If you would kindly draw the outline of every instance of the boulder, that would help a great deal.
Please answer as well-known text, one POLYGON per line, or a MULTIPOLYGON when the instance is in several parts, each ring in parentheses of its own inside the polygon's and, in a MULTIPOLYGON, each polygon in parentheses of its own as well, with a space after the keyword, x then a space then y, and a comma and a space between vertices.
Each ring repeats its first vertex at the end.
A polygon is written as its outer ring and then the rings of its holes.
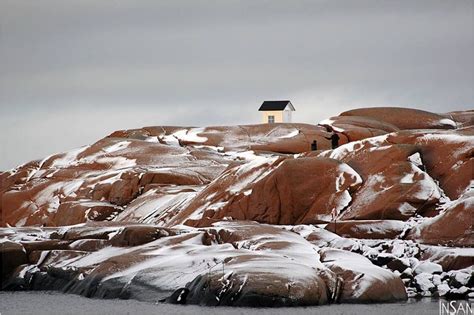
POLYGON ((351 205, 337 219, 342 220, 378 220, 382 219, 397 220, 406 220, 416 214, 434 206, 439 200, 441 193, 436 183, 430 176, 411 161, 411 157, 417 155, 419 148, 413 145, 401 144, 393 145, 387 142, 385 137, 378 137, 344 145, 334 150, 322 152, 320 156, 337 159, 346 163, 362 176, 363 182, 359 189, 353 193, 351 205))
POLYGON ((366 117, 393 125, 401 129, 452 129, 456 128, 456 124, 451 119, 444 116, 421 110, 408 108, 390 107, 375 107, 373 108, 363 108, 351 110, 341 113, 340 116, 359 116, 366 117))
POLYGON ((399 128, 389 123, 367 117, 359 116, 337 116, 320 122, 319 124, 337 133, 340 137, 343 136, 348 140, 340 143, 341 144, 348 142, 358 141, 364 139, 386 134, 392 132, 398 131, 399 128))
POLYGON ((94 252, 99 250, 105 247, 109 246, 109 241, 104 239, 81 239, 74 241, 69 245, 70 249, 81 251, 85 251, 94 252))
POLYGON ((440 274, 444 271, 441 265, 428 261, 421 261, 413 270, 415 274, 427 273, 430 274, 440 274))
POLYGON ((445 115, 455 121, 459 126, 463 127, 474 126, 474 110, 469 110, 465 111, 456 111, 450 112, 446 114, 445 115))
POLYGON ((387 263, 387 267, 391 270, 393 271, 397 271, 401 273, 403 273, 406 269, 410 267, 410 264, 406 262, 406 260, 396 258, 387 263))
POLYGON ((442 266, 443 270, 447 271, 463 269, 474 265, 474 248, 455 248, 451 247, 431 246, 424 245, 422 248, 422 253, 421 260, 428 260, 438 264, 442 266))
POLYGON ((414 278, 415 284, 415 288, 416 286, 418 292, 423 293, 424 293, 423 296, 431 296, 434 291, 436 290, 436 286, 433 283, 433 275, 429 273, 425 273, 421 272, 423 273, 417 274, 414 278))
POLYGON ((343 237, 365 239, 393 239, 402 233, 405 227, 405 223, 403 221, 387 220, 349 220, 345 221, 337 221, 327 224, 326 229, 343 237))
POLYGON ((20 241, 20 243, 28 254, 33 251, 60 250, 64 250, 69 249, 69 241, 65 241, 54 239, 50 239, 52 240, 46 240, 24 241, 20 241))
POLYGON ((470 193, 451 203, 444 212, 435 217, 427 219, 413 228, 407 236, 407 239, 416 240, 426 244, 456 246, 465 246, 474 247, 473 213, 474 209, 474 194, 470 193))
MULTIPOLYGON (((186 286, 189 294, 178 296, 174 301, 184 303, 177 298, 184 299, 186 304, 193 304, 213 306, 279 307, 316 305, 328 303, 329 299, 327 295, 326 286, 322 278, 318 276, 309 268, 305 271, 309 273, 308 280, 303 281, 296 279, 288 284, 287 277, 272 274, 255 272, 249 271, 244 274, 233 272, 226 274, 215 274, 199 276, 186 286), (221 286, 224 280, 225 286, 221 286)), ((251 263, 255 261, 243 258, 241 262, 233 261, 236 264, 251 263)))
POLYGON ((17 267, 23 264, 27 263, 28 260, 26 252, 24 248, 21 244, 5 239, 0 239, 0 251, 1 273, 1 278, 2 280, 1 287, 3 287, 9 276, 17 267))
POLYGON ((408 297, 407 296, 402 280, 389 271, 374 265, 366 258, 361 255, 342 250, 323 248, 320 252, 322 262, 326 266, 338 276, 343 279, 343 286, 340 298, 340 302, 354 302, 363 303, 404 300, 408 297))
POLYGON ((95 221, 101 221, 105 220, 114 214, 122 211, 121 207, 103 201, 85 200, 79 200, 77 201, 67 201, 60 204, 53 218, 54 225, 59 226, 76 224, 85 222, 90 220, 95 221))
POLYGON ((403 131, 393 134, 389 134, 386 139, 387 142, 395 144, 410 144, 416 146, 420 154, 424 170, 434 179, 438 181, 440 186, 448 197, 452 199, 457 199, 467 191, 471 187, 472 171, 474 168, 474 127, 456 130, 431 130, 403 131))
POLYGON ((175 234, 171 230, 148 225, 131 225, 123 228, 116 234, 110 238, 110 244, 113 246, 136 246, 151 242, 161 237, 164 237, 175 234))

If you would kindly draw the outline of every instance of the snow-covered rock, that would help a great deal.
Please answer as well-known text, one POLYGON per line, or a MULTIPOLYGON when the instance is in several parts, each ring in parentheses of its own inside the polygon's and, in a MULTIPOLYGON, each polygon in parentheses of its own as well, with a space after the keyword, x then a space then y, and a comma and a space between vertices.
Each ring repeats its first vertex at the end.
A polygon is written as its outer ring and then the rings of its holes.
POLYGON ((415 282, 417 287, 420 292, 431 292, 435 287, 435 286, 432 281, 433 277, 433 275, 428 273, 420 273, 414 277, 415 282))
POLYGON ((443 271, 442 266, 438 264, 428 261, 422 261, 415 267, 414 272, 417 275, 422 273, 435 274, 441 274, 443 271))
POLYGON ((449 298, 463 298, 472 293, 474 182, 472 178, 474 137, 472 111, 437 114, 410 109, 375 108, 350 111, 322 122, 320 126, 305 124, 274 124, 208 127, 183 127, 161 126, 118 131, 91 145, 30 162, 0 174, 0 247, 2 262, 2 280, 5 288, 15 289, 34 288, 60 290, 99 297, 115 297, 215 305, 305 305, 335 302, 391 301, 412 296, 445 296, 449 298), (332 150, 329 138, 334 132, 340 136, 339 147, 332 150), (313 141, 317 142, 318 150, 310 152, 313 141))

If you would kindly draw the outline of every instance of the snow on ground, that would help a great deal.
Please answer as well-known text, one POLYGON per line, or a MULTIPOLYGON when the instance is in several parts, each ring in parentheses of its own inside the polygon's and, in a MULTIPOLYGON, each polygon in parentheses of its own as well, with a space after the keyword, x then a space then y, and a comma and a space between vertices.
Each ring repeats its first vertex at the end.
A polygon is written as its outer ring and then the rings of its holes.
POLYGON ((420 168, 424 165, 422 161, 421 156, 419 152, 416 152, 408 157, 408 160, 415 165, 420 168))
POLYGON ((68 197, 66 196, 76 197, 76 192, 81 186, 85 181, 86 180, 81 179, 78 179, 67 182, 63 182, 63 184, 61 188, 61 193, 62 197, 68 197))
POLYGON ((227 176, 230 174, 235 177, 235 184, 231 185, 228 189, 233 195, 240 192, 246 188, 251 184, 265 177, 276 169, 270 167, 278 158, 278 156, 269 157, 267 156, 257 155, 252 151, 246 151, 244 152, 227 152, 226 155, 232 156, 240 159, 244 159, 246 163, 238 167, 236 171, 230 170, 221 176, 227 176))
POLYGON ((130 203, 125 210, 116 217, 114 221, 130 221, 144 223, 153 223, 164 224, 166 223, 165 216, 173 210, 178 210, 185 207, 196 195, 200 190, 202 188, 196 187, 192 187, 193 191, 186 191, 186 190, 175 192, 165 193, 167 192, 159 193, 157 189, 151 189, 130 203))
POLYGON ((171 135, 178 139, 182 141, 191 142, 197 142, 195 143, 206 142, 208 139, 206 137, 198 136, 198 134, 204 131, 204 128, 190 128, 192 129, 185 130, 181 130, 174 133, 171 135))
POLYGON ((385 144, 388 137, 388 133, 387 135, 383 135, 369 138, 363 140, 350 142, 342 145, 334 149, 330 150, 321 151, 320 156, 328 157, 339 160, 341 160, 347 155, 360 150, 367 148, 383 149, 383 144, 385 144))
MULTIPOLYGON (((53 162, 50 167, 53 168, 61 168, 69 166, 74 164, 77 162, 79 154, 83 153, 86 150, 91 146, 84 146, 82 147, 65 152, 62 157, 54 159, 53 162)), ((46 161, 46 160, 52 156, 49 157, 43 160, 43 162, 46 161)))
POLYGON ((338 132, 343 133, 344 131, 343 129, 336 127, 333 124, 335 121, 331 119, 324 119, 317 124, 323 126, 327 125, 332 127, 331 128, 336 132, 338 132))
POLYGON ((121 169, 130 168, 136 166, 136 159, 129 159, 119 156, 115 157, 102 157, 95 159, 96 162, 100 164, 105 164, 109 166, 109 168, 114 169, 121 169))
POLYGON ((439 121, 440 124, 450 126, 454 128, 457 128, 457 124, 451 119, 445 118, 439 121))
MULTIPOLYGON (((96 163, 108 165, 111 169, 119 169, 132 167, 136 165, 136 159, 130 159, 120 156, 106 156, 111 153, 116 153, 127 148, 131 142, 129 141, 121 141, 107 147, 95 153, 79 158, 79 155, 89 148, 91 146, 86 146, 63 153, 62 156, 55 158, 49 168, 56 169, 64 168, 86 164, 96 163)), ((47 157, 42 163, 44 163, 52 157, 47 157)), ((36 178, 43 174, 39 173, 34 175, 36 178)))
MULTIPOLYGON (((332 218, 327 216, 326 220, 330 221, 332 219, 340 214, 342 210, 349 206, 352 200, 352 196, 348 191, 359 186, 363 181, 359 174, 347 164, 341 163, 338 167, 340 173, 336 180, 336 193, 339 193, 338 198, 338 202, 332 211, 332 218), (349 177, 351 182, 350 186, 347 186, 346 181, 346 177, 349 177)), ((323 218, 323 216, 320 217, 323 218)))
POLYGON ((203 132, 205 128, 190 128, 188 129, 182 129, 175 132, 171 134, 159 136, 159 139, 162 143, 173 146, 179 146, 182 144, 179 142, 192 143, 201 143, 206 142, 209 138, 200 136, 198 134, 203 132))
POLYGON ((351 167, 348 164, 342 163, 338 166, 338 168, 341 173, 336 180, 336 190, 339 191, 344 186, 346 177, 348 174, 353 181, 353 182, 350 187, 355 187, 361 184, 362 184, 363 181, 360 175, 351 167))
POLYGON ((111 153, 125 149, 131 144, 131 141, 122 141, 114 144, 103 149, 106 153, 111 153))
POLYGON ((167 135, 159 136, 160 142, 161 142, 167 145, 174 146, 180 146, 178 138, 173 134, 171 135, 167 135))
POLYGON ((416 184, 413 189, 416 190, 411 192, 414 198, 418 198, 420 200, 424 200, 437 199, 441 198, 442 192, 437 184, 430 175, 421 170, 413 164, 410 164, 411 168, 411 172, 406 174, 402 177, 400 181, 401 183, 416 184))
POLYGON ((280 139, 291 138, 292 138, 298 135, 301 132, 297 129, 293 129, 291 132, 285 135, 279 137, 280 139))

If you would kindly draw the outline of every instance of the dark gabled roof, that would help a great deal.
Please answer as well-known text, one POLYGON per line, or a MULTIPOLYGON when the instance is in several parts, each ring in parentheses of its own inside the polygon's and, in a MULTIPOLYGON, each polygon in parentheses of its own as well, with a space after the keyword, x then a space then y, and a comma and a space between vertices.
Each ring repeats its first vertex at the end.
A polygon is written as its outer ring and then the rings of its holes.
POLYGON ((279 100, 277 101, 264 101, 259 109, 259 111, 274 111, 283 110, 285 109, 287 105, 289 105, 291 110, 295 110, 293 106, 289 100, 279 100))

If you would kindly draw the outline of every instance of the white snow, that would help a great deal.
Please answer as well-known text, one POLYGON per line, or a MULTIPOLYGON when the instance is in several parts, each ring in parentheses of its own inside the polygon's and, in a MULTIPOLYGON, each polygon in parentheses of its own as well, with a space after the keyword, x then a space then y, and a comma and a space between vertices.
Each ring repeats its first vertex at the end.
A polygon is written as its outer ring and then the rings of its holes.
POLYGON ((128 159, 124 157, 118 156, 116 157, 102 157, 95 159, 96 162, 100 164, 104 164, 108 165, 111 169, 122 169, 129 168, 135 166, 136 166, 136 159, 128 159))
POLYGON ((180 146, 179 143, 177 136, 176 138, 173 134, 171 135, 164 135, 159 137, 160 141, 164 143, 165 144, 172 146, 180 146))
POLYGON ((334 149, 321 152, 320 156, 322 156, 340 160, 343 160, 343 158, 352 153, 366 148, 373 148, 378 150, 385 148, 381 145, 387 141, 388 134, 369 138, 363 140, 350 142, 342 145, 334 149))
POLYGON ((418 209, 410 204, 411 203, 406 202, 402 202, 398 207, 398 211, 402 214, 406 216, 410 216, 415 214, 417 210, 418 209))
POLYGON ((159 140, 157 136, 149 136, 145 138, 144 141, 152 143, 159 143, 159 140))
POLYGON ((212 151, 218 152, 219 153, 223 153, 224 151, 224 147, 218 146, 202 145, 193 145, 192 147, 199 149, 208 149, 212 151))
POLYGON ((341 128, 335 127, 333 124, 335 121, 331 119, 324 119, 317 124, 320 125, 327 125, 331 126, 333 130, 337 132, 341 132, 341 134, 344 130, 341 128))
POLYGON ((251 189, 249 189, 245 191, 242 193, 246 196, 249 196, 252 192, 254 190, 251 189))
POLYGON ((340 163, 342 164, 339 164, 338 168, 341 173, 336 180, 336 190, 340 192, 345 183, 345 178, 348 174, 349 176, 353 182, 350 186, 351 187, 355 187, 362 183, 363 181, 360 175, 351 167, 349 165, 345 163, 340 163))
POLYGON ((103 149, 106 153, 110 153, 125 149, 126 148, 131 144, 131 141, 122 141, 117 143, 116 143, 103 149))
POLYGON ((451 126, 455 128, 457 127, 457 125, 453 120, 446 118, 439 120, 439 123, 443 125, 447 125, 451 126))
POLYGON ((205 142, 209 139, 208 138, 200 136, 197 135, 205 130, 203 129, 205 128, 192 128, 188 130, 181 130, 174 133, 173 134, 174 137, 178 139, 183 141, 199 143, 205 142))
MULTIPOLYGON (((63 168, 77 163, 77 159, 80 153, 81 153, 88 149, 91 146, 85 146, 65 152, 61 158, 58 158, 53 161, 51 165, 51 168, 63 168)), ((51 156, 43 160, 43 164, 46 160, 46 159, 50 158, 51 156)))
POLYGON ((202 143, 208 141, 207 137, 203 137, 198 135, 200 133, 204 131, 204 128, 191 128, 187 129, 182 129, 174 132, 174 133, 167 135, 163 135, 159 136, 159 140, 164 143, 168 145, 175 146, 180 146, 180 141, 191 143, 202 143))
POLYGON ((129 252, 134 250, 134 248, 104 247, 106 248, 101 249, 97 251, 84 256, 76 257, 67 260, 63 260, 55 266, 58 267, 68 266, 67 265, 79 268, 83 267, 87 267, 91 266, 96 265, 112 257, 124 254, 124 253, 129 252))
POLYGON ((84 180, 82 179, 76 179, 68 182, 64 182, 61 188, 61 189, 63 196, 76 196, 75 193, 81 186, 84 182, 84 180))
POLYGON ((416 174, 411 173, 407 173, 409 174, 406 174, 401 178, 400 183, 409 184, 415 183, 414 182, 414 175, 416 174))
POLYGON ((233 194, 236 194, 247 188, 250 184, 259 180, 265 177, 273 171, 278 166, 270 167, 278 158, 277 156, 271 157, 255 155, 253 151, 247 151, 245 152, 227 152, 226 154, 243 159, 247 162, 236 169, 232 169, 222 174, 222 178, 230 174, 235 177, 234 183, 227 190, 233 194))
POLYGON ((448 284, 447 283, 443 283, 437 286, 439 296, 441 296, 441 297, 446 295, 450 290, 450 288, 448 284))
POLYGON ((466 272, 458 272, 454 273, 454 279, 460 283, 462 285, 467 285, 469 280, 471 277, 471 273, 474 272, 474 269, 473 271, 471 267, 470 273, 466 272))
POLYGON ((415 274, 428 273, 428 274, 441 273, 443 270, 441 265, 428 261, 422 261, 416 266, 414 270, 415 274))
POLYGON ((281 138, 292 138, 298 135, 301 132, 297 129, 293 129, 291 132, 285 135, 278 137, 281 138))
POLYGON ((418 167, 424 166, 423 165, 423 164, 420 153, 418 152, 416 152, 408 157, 408 160, 412 163, 418 167))
POLYGON ((134 221, 146 223, 158 223, 158 225, 165 223, 162 219, 169 213, 177 209, 182 209, 195 197, 199 190, 196 186, 194 191, 183 191, 172 193, 162 194, 156 193, 156 189, 151 189, 136 199, 121 213, 115 218, 115 221, 134 221))
POLYGON ((429 292, 429 291, 434 289, 434 284, 432 283, 433 275, 428 273, 420 273, 414 277, 414 279, 420 288, 423 292, 429 292))

